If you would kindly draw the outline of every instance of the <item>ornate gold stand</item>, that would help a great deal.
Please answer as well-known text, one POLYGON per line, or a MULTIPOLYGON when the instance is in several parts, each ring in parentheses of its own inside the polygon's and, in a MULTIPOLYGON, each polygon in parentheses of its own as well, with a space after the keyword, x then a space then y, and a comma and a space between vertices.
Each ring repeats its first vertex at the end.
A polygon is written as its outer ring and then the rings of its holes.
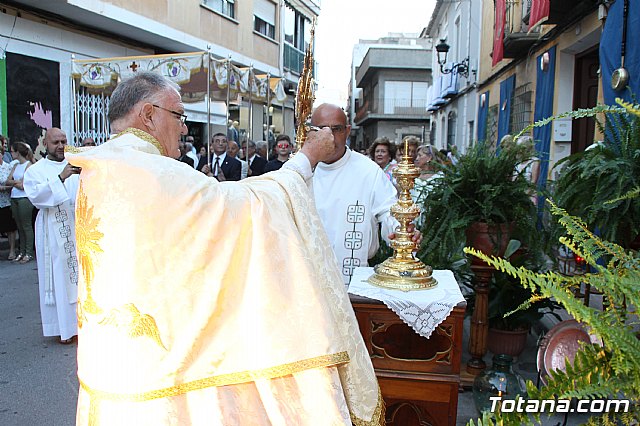
POLYGON ((413 251, 417 248, 412 239, 413 234, 407 231, 409 225, 420 213, 420 208, 412 202, 410 191, 414 186, 415 178, 419 177, 419 169, 413 164, 413 160, 408 154, 408 147, 405 141, 405 152, 397 168, 393 171, 400 193, 397 203, 390 207, 391 214, 400 223, 395 232, 396 238, 391 241, 391 246, 394 250, 394 255, 374 268, 375 273, 367 281, 373 285, 385 288, 407 291, 429 289, 436 286, 437 282, 432 276, 432 268, 413 256, 413 251))

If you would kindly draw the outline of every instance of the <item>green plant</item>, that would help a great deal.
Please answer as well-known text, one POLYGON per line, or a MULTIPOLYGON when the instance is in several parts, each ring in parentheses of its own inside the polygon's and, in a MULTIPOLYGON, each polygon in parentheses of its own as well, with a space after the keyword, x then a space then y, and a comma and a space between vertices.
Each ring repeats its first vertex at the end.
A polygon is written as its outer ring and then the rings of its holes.
MULTIPOLYGON (((533 303, 529 303, 534 294, 530 288, 522 286, 517 278, 497 270, 493 275, 490 285, 488 312, 489 328, 514 331, 528 329, 546 314, 550 314, 561 320, 554 310, 560 306, 550 299, 541 299, 533 303)), ((523 267, 529 270, 538 272, 544 268, 544 257, 535 254, 519 252, 520 242, 512 239, 504 255, 516 267, 523 267)))
POLYGON ((423 218, 421 231, 423 236, 423 242, 418 252, 418 258, 437 269, 452 269, 463 283, 468 282, 469 266, 463 251, 466 242, 465 231, 473 222, 485 222, 490 224, 515 223, 514 236, 532 250, 539 243, 534 239, 536 220, 535 208, 529 197, 532 187, 522 175, 513 175, 518 163, 522 161, 520 153, 515 150, 503 149, 497 154, 484 144, 477 144, 460 157, 457 164, 441 168, 442 177, 432 181, 433 185, 426 194, 419 194, 418 199, 423 200, 421 207, 423 218))
MULTIPOLYGON (((588 326, 592 332, 602 340, 603 344, 583 345, 576 356, 574 363, 566 366, 566 371, 555 371, 550 375, 547 386, 537 389, 530 380, 527 385, 529 400, 584 398, 622 398, 631 400, 631 412, 622 415, 609 413, 590 420, 590 424, 635 424, 640 420, 640 412, 637 407, 640 397, 640 341, 636 334, 637 318, 632 314, 640 304, 640 260, 636 254, 627 252, 617 244, 603 240, 591 232, 585 222, 550 203, 552 212, 567 231, 567 236, 560 239, 563 244, 586 260, 595 272, 577 277, 564 276, 554 272, 536 273, 524 267, 516 267, 504 259, 489 257, 470 248, 465 248, 465 252, 478 257, 498 270, 518 279, 521 285, 534 293, 528 303, 533 303, 545 298, 552 298, 563 306, 575 319, 588 326), (581 300, 575 298, 573 292, 583 281, 604 294, 606 302, 601 310, 584 305, 581 300), (597 264, 600 258, 609 258, 607 265, 597 264)), ((478 425, 519 424, 532 424, 533 420, 540 421, 540 415, 533 413, 487 413, 478 421, 478 425)), ((526 303, 518 309, 527 308, 526 303)))
POLYGON ((604 124, 595 117, 596 123, 604 136, 604 141, 585 151, 574 154, 558 162, 555 168, 561 168, 561 173, 554 186, 553 198, 557 205, 567 210, 569 214, 578 216, 585 220, 590 229, 597 229, 602 237, 628 248, 633 240, 640 232, 640 198, 621 197, 640 186, 640 114, 637 107, 618 101, 625 109, 614 107, 605 109, 591 110, 594 115, 602 111, 605 116, 604 124))

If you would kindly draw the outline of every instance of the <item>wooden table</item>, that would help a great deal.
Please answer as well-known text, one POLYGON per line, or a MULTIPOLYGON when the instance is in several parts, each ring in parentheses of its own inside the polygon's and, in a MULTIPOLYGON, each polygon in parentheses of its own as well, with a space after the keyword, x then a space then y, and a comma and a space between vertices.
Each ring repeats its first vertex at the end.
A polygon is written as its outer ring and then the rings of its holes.
POLYGON ((372 360, 386 406, 386 415, 387 425, 401 426, 456 425, 462 346, 463 324, 466 302, 459 303, 451 313, 435 330, 429 339, 419 335, 380 301, 350 294, 351 302, 356 314, 360 330, 372 360))

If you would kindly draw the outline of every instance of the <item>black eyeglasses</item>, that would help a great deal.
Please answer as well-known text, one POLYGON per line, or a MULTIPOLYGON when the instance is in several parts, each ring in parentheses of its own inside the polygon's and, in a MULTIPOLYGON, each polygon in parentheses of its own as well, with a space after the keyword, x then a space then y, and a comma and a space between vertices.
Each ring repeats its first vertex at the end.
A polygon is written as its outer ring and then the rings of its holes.
POLYGON ((152 104, 154 108, 155 107, 161 109, 170 113, 177 117, 181 122, 182 125, 184 125, 187 119, 187 115, 171 110, 168 109, 154 104, 152 104))
POLYGON ((307 132, 312 131, 318 131, 325 127, 329 127, 334 134, 337 133, 341 133, 345 131, 346 127, 345 125, 335 125, 331 126, 325 125, 316 126, 312 125, 309 123, 305 124, 305 125, 307 132))

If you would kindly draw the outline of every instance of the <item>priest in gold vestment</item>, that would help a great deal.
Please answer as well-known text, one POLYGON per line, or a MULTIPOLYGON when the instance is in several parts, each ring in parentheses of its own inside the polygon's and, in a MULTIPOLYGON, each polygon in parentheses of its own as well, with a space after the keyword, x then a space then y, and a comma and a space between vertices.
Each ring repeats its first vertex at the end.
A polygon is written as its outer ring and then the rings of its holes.
POLYGON ((312 133, 301 151, 280 170, 240 182, 219 182, 176 160, 180 135, 186 133, 184 109, 177 86, 156 74, 141 73, 117 86, 110 100, 109 117, 113 130, 120 132, 105 144, 86 151, 66 153, 69 162, 82 168, 76 208, 76 232, 81 273, 78 309, 78 373, 80 384, 77 414, 77 425, 377 425, 383 423, 383 405, 373 368, 308 186, 313 167, 334 149, 330 129, 312 133))

